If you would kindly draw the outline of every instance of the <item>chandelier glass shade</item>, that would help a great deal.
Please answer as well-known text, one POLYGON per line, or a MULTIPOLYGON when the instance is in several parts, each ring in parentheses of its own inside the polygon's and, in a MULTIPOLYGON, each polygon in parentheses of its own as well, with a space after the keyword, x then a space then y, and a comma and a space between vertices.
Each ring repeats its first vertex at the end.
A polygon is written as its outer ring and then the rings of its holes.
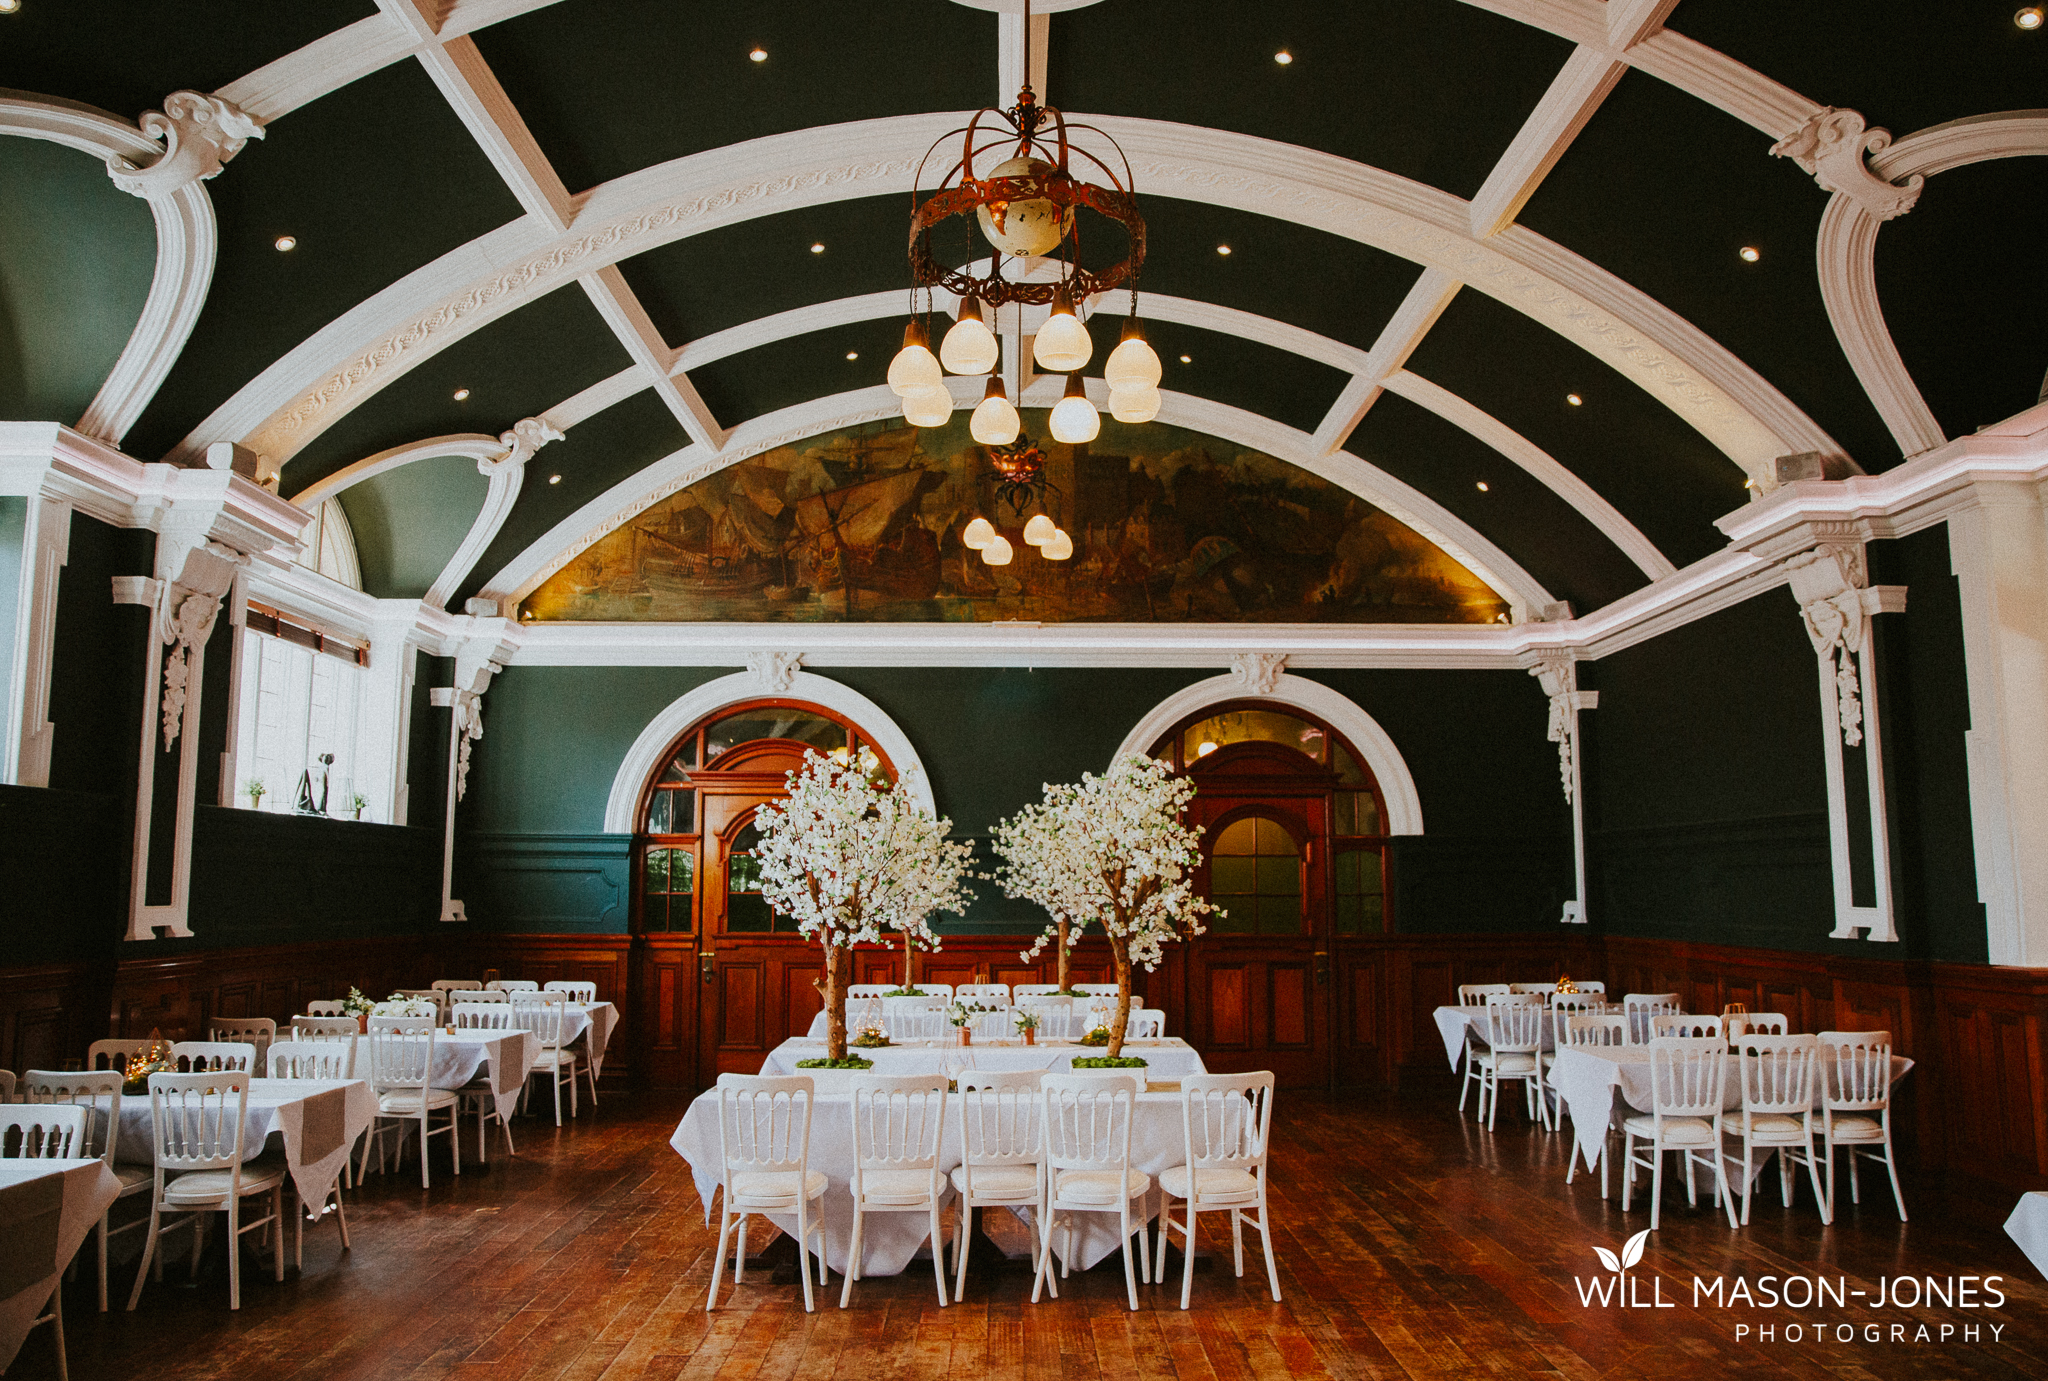
POLYGON ((922 322, 914 318, 906 324, 902 347, 892 360, 887 376, 889 385, 898 396, 907 398, 913 390, 943 386, 943 374, 938 359, 930 352, 928 331, 922 322))
POLYGON ((1155 386, 1141 385, 1121 389, 1112 387, 1109 393, 1109 412, 1113 419, 1125 424, 1139 424, 1153 420, 1161 407, 1160 392, 1155 386))
POLYGON ((984 446, 1006 446, 1016 441, 1021 430, 1021 419, 1017 410, 1007 397, 1000 378, 991 376, 983 398, 970 418, 970 433, 973 439, 984 446))
POLYGON ((1094 440, 1100 431, 1100 416, 1088 400, 1080 373, 1069 374, 1064 396, 1051 412, 1048 426, 1054 439, 1067 444, 1082 444, 1094 440))
POLYGON ((1058 530, 1050 517, 1041 513, 1032 517, 1026 524, 1023 531, 1023 540, 1030 545, 1041 547, 1051 541, 1058 530))
POLYGON ((905 419, 916 427, 931 428, 944 426, 950 419, 955 404, 949 389, 940 384, 932 386, 915 388, 904 394, 902 409, 905 419))
POLYGON ((1145 338, 1142 323, 1134 316, 1126 319, 1120 342, 1105 362, 1104 379, 1111 390, 1128 389, 1138 386, 1156 387, 1163 377, 1162 363, 1145 338))
POLYGON ((962 544, 969 549, 978 551, 986 549, 997 537, 994 527, 986 518, 976 517, 962 530, 962 544))
POLYGON ((983 321, 981 305, 971 297, 961 301, 957 319, 942 341, 939 357, 946 370, 959 375, 980 375, 989 373, 999 361, 999 347, 995 335, 983 321))
POLYGON ((1063 290, 1056 294, 1048 318, 1035 337, 1033 355, 1037 363, 1049 372, 1072 373, 1085 367, 1092 355, 1092 341, 1085 327, 1076 315, 1072 302, 1063 290))

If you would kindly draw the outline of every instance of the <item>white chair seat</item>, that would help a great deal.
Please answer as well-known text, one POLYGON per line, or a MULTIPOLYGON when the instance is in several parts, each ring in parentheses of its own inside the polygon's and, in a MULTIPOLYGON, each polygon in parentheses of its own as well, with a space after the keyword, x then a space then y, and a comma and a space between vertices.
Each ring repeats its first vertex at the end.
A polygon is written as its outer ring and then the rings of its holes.
POLYGON ((1482 1067, 1493 1068, 1502 1076, 1524 1075, 1534 1072, 1536 1065, 1535 1055, 1527 1053, 1515 1053, 1497 1054, 1486 1052, 1475 1057, 1482 1067))
MULTIPOLYGON (((222 1201, 234 1190, 233 1172, 225 1169, 187 1172, 167 1181, 163 1200, 168 1204, 195 1204, 222 1201)), ((265 1155, 241 1167, 240 1192, 245 1195, 268 1191, 280 1184, 289 1169, 281 1152, 265 1155)))
MULTIPOLYGON (((1195 1179, 1196 1192, 1202 1201, 1256 1198, 1258 1190, 1257 1178, 1249 1171, 1227 1168, 1200 1169, 1195 1179)), ((1189 1167, 1182 1165, 1163 1170, 1159 1177, 1160 1186, 1173 1198, 1189 1199, 1189 1167)))
MULTIPOLYGON (((1809 1134, 1803 1121, 1796 1117, 1778 1114, 1752 1115, 1750 1123, 1751 1141, 1756 1144, 1798 1143, 1808 1140, 1809 1134)), ((1729 1135, 1739 1141, 1742 1133, 1742 1123, 1731 1114, 1725 1125, 1729 1135)))
POLYGON ((550 1071, 575 1067, 576 1061, 574 1053, 568 1050, 544 1050, 536 1060, 533 1067, 535 1071, 550 1071))
MULTIPOLYGON (((1712 1123, 1700 1118, 1668 1117, 1663 1122, 1663 1141, 1666 1146, 1705 1146, 1713 1144, 1715 1137, 1712 1123)), ((1625 1130, 1645 1139, 1654 1139, 1657 1135, 1656 1118, 1647 1114, 1638 1114, 1625 1119, 1625 1130)))
MULTIPOLYGON (((1031 1166, 988 1166, 976 1168, 973 1175, 973 1193, 977 1199, 994 1198, 1022 1198, 1035 1197, 1039 1183, 1038 1171, 1031 1166)), ((952 1170, 951 1181, 957 1190, 967 1193, 966 1170, 962 1167, 952 1170)))
MULTIPOLYGON (((421 1109, 422 1090, 397 1090, 379 1094, 379 1113, 386 1115, 417 1115, 421 1109)), ((424 1090, 427 1109, 437 1109, 456 1103, 460 1097, 455 1090, 433 1088, 424 1090)))
MULTIPOLYGON (((871 1170, 863 1172, 858 1180, 862 1197, 872 1204, 922 1204, 933 1191, 934 1177, 928 1170, 871 1170)), ((941 1176, 936 1182, 942 1186, 945 1182, 941 1176)))
MULTIPOLYGON (((794 1171, 756 1171, 736 1173, 732 1176, 731 1187, 736 1199, 750 1202, 772 1200, 795 1202, 798 1190, 798 1174, 794 1171)), ((803 1197, 807 1199, 823 1194, 829 1180, 821 1171, 806 1171, 802 1179, 803 1197)))
POLYGON ((1067 1170, 1056 1172, 1055 1195, 1060 1200, 1078 1203, 1100 1203, 1113 1205, 1125 1199, 1135 1198, 1149 1190, 1151 1182, 1149 1175, 1137 1170, 1130 1170, 1124 1178, 1123 1193, 1119 1194, 1119 1181, 1115 1171, 1094 1171, 1067 1170))
MULTIPOLYGON (((1842 1116, 1838 1115, 1832 1121, 1832 1137, 1836 1142, 1857 1141, 1882 1141, 1884 1137, 1883 1127, 1876 1119, 1854 1115, 1842 1116)), ((1823 1129, 1817 1124, 1816 1132, 1823 1129)))

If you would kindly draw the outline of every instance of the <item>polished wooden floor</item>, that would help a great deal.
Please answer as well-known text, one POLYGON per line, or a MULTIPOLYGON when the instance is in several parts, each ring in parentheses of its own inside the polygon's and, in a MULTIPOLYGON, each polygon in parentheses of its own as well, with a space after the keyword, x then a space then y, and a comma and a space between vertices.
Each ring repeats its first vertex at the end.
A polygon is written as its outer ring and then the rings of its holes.
MULTIPOLYGON (((1074 1277, 1059 1301, 1031 1306, 1028 1270, 999 1267, 972 1281, 965 1302, 940 1310, 924 1262, 899 1278, 861 1282, 850 1311, 830 1305, 807 1317, 795 1285, 755 1274, 704 1313, 714 1243, 685 1165, 666 1144, 686 1102, 677 1095, 614 1095, 564 1131, 527 1118, 515 1124, 520 1156, 447 1179, 438 1145, 434 1189, 423 1194, 413 1173, 376 1178, 350 1198, 354 1251, 343 1257, 330 1224, 309 1235, 305 1271, 280 1286, 246 1256, 243 1310, 227 1311, 225 1260, 216 1246, 194 1285, 175 1268, 133 1314, 98 1315, 87 1278, 66 1293, 74 1378, 513 1378, 1262 1377, 1871 1378, 2048 1377, 2048 1289, 1998 1228, 2013 1197, 1956 1195, 1908 1173, 1910 1225, 1900 1225, 1881 1192, 1825 1230, 1805 1196, 1789 1211, 1760 1196, 1750 1228, 1734 1234, 1705 1201, 1694 1211, 1675 1193, 1635 1275, 1677 1309, 1583 1308, 1573 1282, 1596 1277, 1595 1245, 1617 1249, 1648 1217, 1600 1200, 1596 1181, 1563 1182, 1564 1138, 1531 1131, 1517 1115, 1490 1134, 1457 1117, 1443 1087, 1337 1099, 1281 1095, 1274 1166, 1283 1303, 1271 1303, 1256 1269, 1237 1281, 1224 1258, 1198 1264, 1193 1311, 1177 1309, 1178 1258, 1171 1288, 1141 1288, 1141 1311, 1126 1311, 1120 1268, 1074 1277), (1848 1276, 1851 1291, 1895 1276, 2004 1276, 2002 1309, 1693 1309, 1693 1276, 1848 1276), (1835 1341, 1839 1326, 1875 1323, 1882 1341, 1835 1341)), ((52 1375, 49 1344, 33 1337, 9 1377, 52 1375)))

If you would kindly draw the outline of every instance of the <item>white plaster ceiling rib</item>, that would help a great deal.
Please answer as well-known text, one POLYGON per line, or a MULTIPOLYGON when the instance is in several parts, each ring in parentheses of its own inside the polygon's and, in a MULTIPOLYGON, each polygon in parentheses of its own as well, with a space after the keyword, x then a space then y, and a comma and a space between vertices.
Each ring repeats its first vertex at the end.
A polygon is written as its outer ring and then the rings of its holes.
MULTIPOLYGON (((643 170, 592 190, 571 230, 550 238, 528 217, 459 248, 358 305, 248 384, 189 435, 177 454, 196 454, 213 440, 238 440, 279 465, 335 420, 428 355, 569 280, 690 235, 800 206, 906 190, 917 156, 960 117, 942 114, 866 121, 752 140, 643 170)), ((1293 220, 1433 266, 1533 317, 1591 352, 1670 407, 1754 476, 1779 455, 1805 450, 1839 455, 1839 447, 1767 382, 1683 319, 1599 267, 1517 226, 1481 242, 1469 236, 1469 206, 1456 196, 1333 156, 1249 136, 1164 122, 1093 117, 1124 144, 1145 190, 1293 220)))
MULTIPOLYGON (((627 477, 562 520, 486 581, 483 596, 508 609, 583 551, 660 500, 734 463, 835 429, 899 415, 901 401, 883 384, 817 399, 756 418, 733 429, 722 452, 711 454, 693 443, 627 477)), ((1351 453, 1317 454, 1308 434, 1233 407, 1163 389, 1159 420, 1257 450, 1296 465, 1368 501, 1445 550, 1508 601, 1517 621, 1555 601, 1542 584, 1476 529, 1413 488, 1351 453)), ((958 403, 970 403, 978 392, 979 379, 955 376, 948 381, 958 403)), ((1049 406, 1061 383, 1049 375, 1037 383, 1038 397, 1023 400, 1030 406, 1049 406)))
POLYGON ((1314 433, 1314 444, 1327 454, 1341 449, 1381 393, 1380 380, 1402 367, 1463 285, 1442 270, 1425 268, 1381 331, 1366 356, 1364 367, 1357 370, 1314 433))
POLYGON ((392 447, 339 469, 292 496, 290 501, 311 513, 320 504, 365 481, 418 460, 455 456, 481 461, 500 454, 506 449, 496 437, 473 433, 438 436, 392 447))
POLYGON ((615 264, 579 276, 579 283, 634 361, 646 385, 653 389, 694 442, 714 452, 722 446, 726 434, 684 372, 675 366, 677 353, 668 346, 615 264))
MULTIPOLYGON (((146 196, 156 230, 156 258, 150 290, 127 343, 75 429, 118 445, 157 392, 184 347, 204 305, 217 255, 217 228, 208 193, 201 182, 194 179, 167 196, 146 196)), ((15 93, 0 93, 0 133, 51 141, 106 161, 118 158, 140 167, 164 158, 165 147, 132 124, 79 104, 15 93)))
MULTIPOLYGON (((1816 245, 1821 292, 1837 337, 1861 383, 1905 457, 1911 458, 1943 445, 1947 438, 1905 365, 1886 324, 1875 277, 1875 244, 1883 220, 1862 199, 1840 190, 1831 197, 1822 218, 1816 245)), ((1870 174, 1886 183, 1897 183, 1914 176, 1928 177, 1970 163, 2009 157, 2048 155, 2048 111, 2034 110, 1984 115, 1933 126, 1869 155, 1870 174)))
POLYGON ((1396 371, 1382 380, 1382 387, 1437 414, 1484 443, 1542 482, 1596 527, 1652 581, 1672 575, 1678 568, 1631 522, 1581 478, 1522 435, 1453 392, 1404 369, 1396 371))

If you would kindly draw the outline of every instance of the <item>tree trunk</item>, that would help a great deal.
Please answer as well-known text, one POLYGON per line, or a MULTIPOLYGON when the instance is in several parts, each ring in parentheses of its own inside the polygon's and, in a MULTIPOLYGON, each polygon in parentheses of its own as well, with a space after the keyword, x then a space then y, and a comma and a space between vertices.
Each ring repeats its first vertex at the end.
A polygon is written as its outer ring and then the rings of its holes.
POLYGON ((824 1000, 826 1018, 827 1058, 835 1062, 846 1060, 848 1051, 846 1013, 847 986, 844 980, 843 968, 849 957, 850 952, 828 939, 823 946, 825 965, 824 977, 818 985, 824 1000))
POLYGON ((907 991, 913 989, 914 985, 912 979, 912 946, 913 932, 905 929, 904 934, 905 965, 902 988, 907 991))
POLYGON ((1121 1053, 1129 1018, 1131 1002, 1131 972, 1128 937, 1112 933, 1110 940, 1115 968, 1115 977, 1118 987, 1118 1001, 1110 1029, 1110 1038, 1105 1053, 1112 1058, 1118 1057, 1121 1053))
POLYGON ((1057 981, 1059 994, 1066 995, 1070 989, 1069 972, 1070 961, 1069 942, 1070 924, 1066 919, 1056 922, 1057 950, 1057 981))

